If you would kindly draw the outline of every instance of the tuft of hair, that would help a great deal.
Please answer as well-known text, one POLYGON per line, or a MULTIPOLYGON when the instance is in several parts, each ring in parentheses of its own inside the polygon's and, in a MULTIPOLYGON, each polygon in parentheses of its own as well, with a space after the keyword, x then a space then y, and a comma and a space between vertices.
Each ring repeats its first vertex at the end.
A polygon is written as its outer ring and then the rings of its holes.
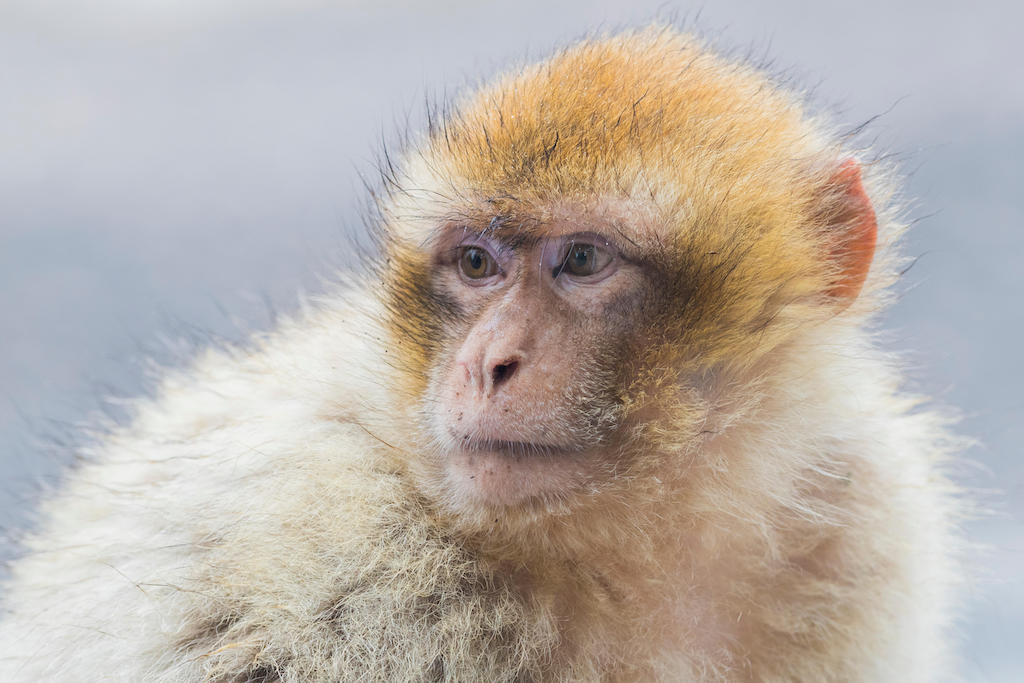
POLYGON ((391 164, 379 200, 379 257, 328 295, 247 348, 211 350, 163 378, 155 398, 138 401, 133 419, 81 453, 83 461, 41 506, 42 523, 11 567, 0 625, 0 678, 6 681, 100 680, 249 682, 367 680, 706 680, 925 681, 952 674, 948 628, 958 570, 958 494, 943 474, 944 461, 961 446, 940 414, 904 391, 896 360, 877 349, 870 325, 897 276, 900 224, 893 171, 869 162, 767 75, 663 26, 580 41, 540 63, 510 71, 436 119, 400 163, 391 164), (429 245, 439 225, 470 221, 529 232, 567 211, 611 215, 665 276, 657 330, 636 366, 643 369, 606 406, 594 400, 593 424, 629 425, 621 469, 610 468, 603 486, 510 510, 458 507, 431 469, 438 455, 425 416, 432 374, 449 336, 450 305, 432 289, 429 245))

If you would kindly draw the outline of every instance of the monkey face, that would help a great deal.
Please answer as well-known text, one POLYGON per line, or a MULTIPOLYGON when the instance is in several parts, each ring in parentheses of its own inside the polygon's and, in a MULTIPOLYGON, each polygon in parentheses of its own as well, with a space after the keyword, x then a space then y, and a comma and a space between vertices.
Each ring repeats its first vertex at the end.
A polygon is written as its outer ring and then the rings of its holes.
POLYGON ((435 300, 444 302, 446 344, 442 345, 425 394, 426 421, 438 451, 440 473, 450 494, 459 500, 490 505, 512 505, 539 498, 562 498, 582 487, 590 486, 618 455, 624 412, 621 378, 627 353, 638 331, 640 302, 650 290, 645 267, 632 258, 617 236, 584 229, 575 221, 560 221, 544 227, 517 224, 495 227, 502 222, 491 220, 483 231, 464 224, 446 226, 434 240, 432 285, 435 300))

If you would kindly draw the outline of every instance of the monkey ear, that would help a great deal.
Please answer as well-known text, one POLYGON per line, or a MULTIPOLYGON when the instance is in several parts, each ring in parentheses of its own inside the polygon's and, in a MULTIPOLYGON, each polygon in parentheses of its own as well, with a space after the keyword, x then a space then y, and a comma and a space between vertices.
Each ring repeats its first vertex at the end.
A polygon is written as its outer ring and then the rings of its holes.
POLYGON ((833 281, 826 293, 844 309, 857 298, 867 277, 873 258, 877 241, 877 222, 876 215, 862 181, 860 164, 852 158, 841 163, 828 182, 828 194, 830 198, 827 225, 832 233, 829 254, 835 268, 833 281))

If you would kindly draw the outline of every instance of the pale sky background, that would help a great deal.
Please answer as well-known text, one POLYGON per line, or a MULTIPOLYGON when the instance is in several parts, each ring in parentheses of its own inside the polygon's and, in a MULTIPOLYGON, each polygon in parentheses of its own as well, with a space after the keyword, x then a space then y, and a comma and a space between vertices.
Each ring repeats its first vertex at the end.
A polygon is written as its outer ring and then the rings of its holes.
MULTIPOLYGON (((267 302, 284 311, 294 307, 298 291, 316 292, 319 275, 346 261, 346 235, 360 232, 361 172, 371 176, 380 141, 421 124, 424 98, 449 95, 526 57, 536 58, 576 36, 674 15, 696 25, 717 45, 774 59, 775 68, 815 91, 815 102, 849 128, 879 114, 865 138, 898 155, 918 222, 905 247, 922 258, 907 276, 887 325, 889 347, 909 352, 914 386, 963 411, 962 430, 982 443, 958 471, 959 482, 973 489, 991 514, 968 525, 971 540, 989 546, 979 563, 985 572, 969 591, 961 635, 965 676, 976 681, 1024 681, 1024 462, 1021 457, 1024 306, 1021 162, 1024 157, 1024 4, 1007 2, 821 2, 721 0, 713 3, 525 0, 513 4, 455 0, 426 3, 391 2, 94 0, 86 3, 7 0, 0 5, 0 526, 17 531, 26 525, 33 502, 70 459, 67 446, 96 410, 119 411, 116 400, 144 392, 146 359, 168 360, 178 339, 237 338, 270 324, 267 302)), ((0 559, 12 551, 0 543, 0 559)))

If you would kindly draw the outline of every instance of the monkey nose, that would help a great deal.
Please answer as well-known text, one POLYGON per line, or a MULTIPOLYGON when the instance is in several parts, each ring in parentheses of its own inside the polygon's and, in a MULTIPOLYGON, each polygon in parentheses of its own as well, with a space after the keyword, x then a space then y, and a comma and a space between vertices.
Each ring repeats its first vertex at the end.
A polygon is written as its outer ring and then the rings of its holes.
POLYGON ((521 361, 517 358, 508 358, 496 363, 492 364, 486 377, 486 381, 485 392, 487 397, 493 396, 497 391, 506 385, 518 371, 521 361))

